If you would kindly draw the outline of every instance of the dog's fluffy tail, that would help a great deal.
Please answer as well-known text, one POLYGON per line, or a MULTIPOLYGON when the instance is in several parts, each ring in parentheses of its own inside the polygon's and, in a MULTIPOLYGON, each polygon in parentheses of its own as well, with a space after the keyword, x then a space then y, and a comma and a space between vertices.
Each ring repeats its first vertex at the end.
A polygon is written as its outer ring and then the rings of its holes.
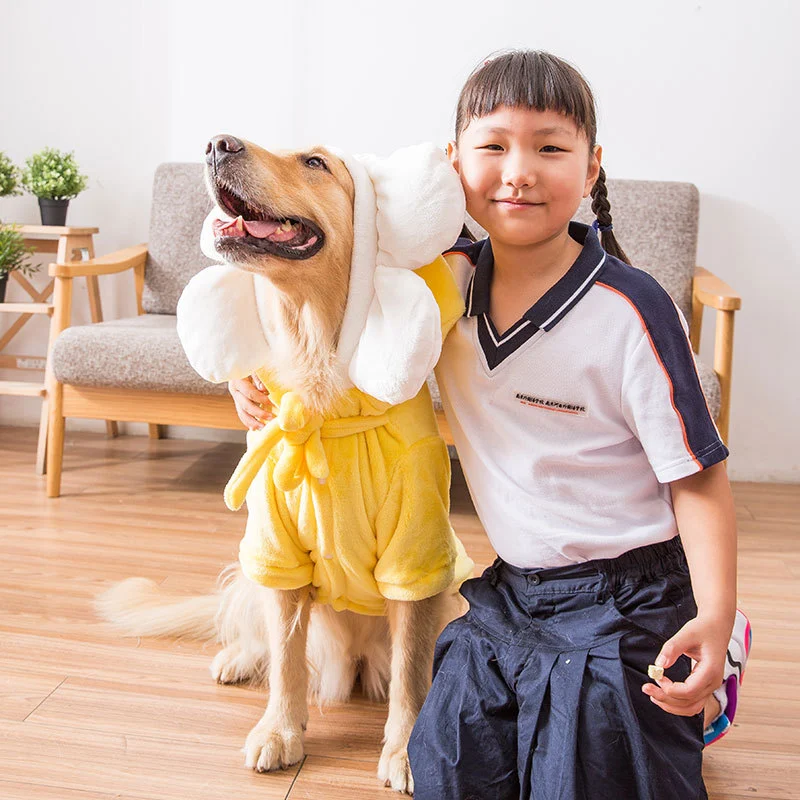
POLYGON ((95 608, 100 616, 131 636, 183 636, 194 639, 206 640, 216 637, 215 619, 220 601, 218 594, 184 597, 170 595, 162 590, 154 581, 143 578, 130 578, 114 585, 95 600, 95 608))

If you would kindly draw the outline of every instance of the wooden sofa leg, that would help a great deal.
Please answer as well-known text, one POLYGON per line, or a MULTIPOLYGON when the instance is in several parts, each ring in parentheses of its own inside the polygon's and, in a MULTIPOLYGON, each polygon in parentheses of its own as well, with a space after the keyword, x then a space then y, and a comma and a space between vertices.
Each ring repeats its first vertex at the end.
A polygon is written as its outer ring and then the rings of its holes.
MULTIPOLYGON (((70 323, 73 288, 73 279, 56 275, 53 296, 54 313, 51 320, 45 381, 48 410, 47 452, 46 459, 47 474, 46 478, 47 488, 47 496, 51 498, 60 496, 65 424, 63 413, 63 386, 55 377, 51 357, 53 346, 58 336, 70 323)), ((50 265, 51 276, 56 265, 50 265)))
POLYGON ((149 439, 160 439, 164 438, 164 426, 159 424, 152 424, 152 423, 148 425, 149 431, 149 439))
POLYGON ((64 440, 65 420, 63 416, 63 388, 61 384, 56 384, 48 395, 49 413, 47 444, 47 496, 51 498, 60 496, 64 440))
POLYGON ((49 404, 46 397, 42 401, 42 406, 41 410, 36 462, 36 473, 39 475, 44 475, 46 471, 47 440, 49 423, 49 404))

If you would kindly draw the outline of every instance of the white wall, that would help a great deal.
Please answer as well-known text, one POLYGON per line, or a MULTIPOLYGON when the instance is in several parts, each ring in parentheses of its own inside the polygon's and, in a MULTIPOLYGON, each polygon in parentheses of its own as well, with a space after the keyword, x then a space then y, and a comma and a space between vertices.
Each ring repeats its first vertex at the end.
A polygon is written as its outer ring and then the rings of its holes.
MULTIPOLYGON (((506 47, 546 48, 578 65, 593 84, 600 111, 599 137, 611 177, 692 181, 701 189, 701 225, 698 261, 734 286, 745 298, 737 320, 730 472, 737 479, 800 481, 800 381, 794 353, 797 339, 789 309, 800 301, 800 256, 792 222, 797 214, 800 61, 795 35, 800 26, 800 5, 792 0, 771 0, 758 4, 736 0, 650 2, 577 0, 558 3, 518 0, 380 3, 312 0, 215 2, 18 2, 0 0, 0 19, 10 27, 0 57, 4 99, 0 106, 0 148, 18 161, 45 144, 73 150, 92 179, 88 190, 71 205, 69 223, 99 225, 99 253, 146 239, 152 173, 159 160, 200 160, 207 137, 219 132, 234 132, 268 146, 300 146, 318 141, 379 152, 426 138, 445 142, 451 133, 457 92, 472 67, 489 52, 506 47)), ((106 315, 134 313, 128 276, 106 281, 102 292, 106 315)), ((0 399, 0 423, 35 423, 38 413, 35 401, 0 399)), ((0 217, 36 222, 34 199, 0 199, 0 217)), ((44 330, 34 333, 28 351, 45 345, 44 330)), ((75 303, 78 322, 87 317, 81 293, 75 303)), ((713 337, 709 319, 704 330, 706 357, 713 337)))

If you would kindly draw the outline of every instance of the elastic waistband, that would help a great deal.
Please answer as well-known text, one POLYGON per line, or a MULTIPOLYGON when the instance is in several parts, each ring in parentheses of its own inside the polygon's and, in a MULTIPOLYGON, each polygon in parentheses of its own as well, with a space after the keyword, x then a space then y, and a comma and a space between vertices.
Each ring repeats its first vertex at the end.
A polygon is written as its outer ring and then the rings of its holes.
POLYGON ((487 570, 489 579, 502 578, 510 584, 528 583, 543 584, 548 582, 572 580, 583 580, 593 577, 604 577, 612 587, 625 581, 640 578, 655 578, 687 566, 681 539, 678 535, 667 541, 645 546, 628 551, 615 558, 592 560, 562 567, 525 569, 509 564, 498 558, 487 570))

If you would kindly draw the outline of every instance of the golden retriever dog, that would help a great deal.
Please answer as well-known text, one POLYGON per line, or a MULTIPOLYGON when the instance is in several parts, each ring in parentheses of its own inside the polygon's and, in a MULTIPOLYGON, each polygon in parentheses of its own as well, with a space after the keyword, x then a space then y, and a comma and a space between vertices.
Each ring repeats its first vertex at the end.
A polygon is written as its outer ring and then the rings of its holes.
MULTIPOLYGON (((309 717, 307 695, 322 703, 347 701, 358 678, 368 699, 389 701, 378 778, 399 792, 413 793, 413 778, 408 764, 407 742, 430 685, 434 644, 444 625, 460 611, 460 599, 453 589, 421 601, 387 601, 386 617, 364 616, 315 603, 313 586, 289 591, 269 589, 244 577, 237 563, 227 569, 218 594, 197 598, 166 598, 152 581, 132 578, 112 588, 97 601, 101 615, 134 635, 217 637, 222 646, 211 666, 212 677, 221 683, 264 682, 270 687, 266 711, 247 737, 244 749, 246 766, 262 772, 288 767, 302 760, 304 731, 309 717)), ((335 354, 347 298, 353 236, 354 183, 343 161, 323 146, 300 152, 269 152, 236 137, 217 136, 208 144, 206 178, 213 200, 234 222, 215 222, 216 249, 228 264, 265 276, 274 288, 269 334, 275 362, 269 366, 282 385, 294 387, 308 407, 323 412, 342 390, 334 368, 335 354)))

